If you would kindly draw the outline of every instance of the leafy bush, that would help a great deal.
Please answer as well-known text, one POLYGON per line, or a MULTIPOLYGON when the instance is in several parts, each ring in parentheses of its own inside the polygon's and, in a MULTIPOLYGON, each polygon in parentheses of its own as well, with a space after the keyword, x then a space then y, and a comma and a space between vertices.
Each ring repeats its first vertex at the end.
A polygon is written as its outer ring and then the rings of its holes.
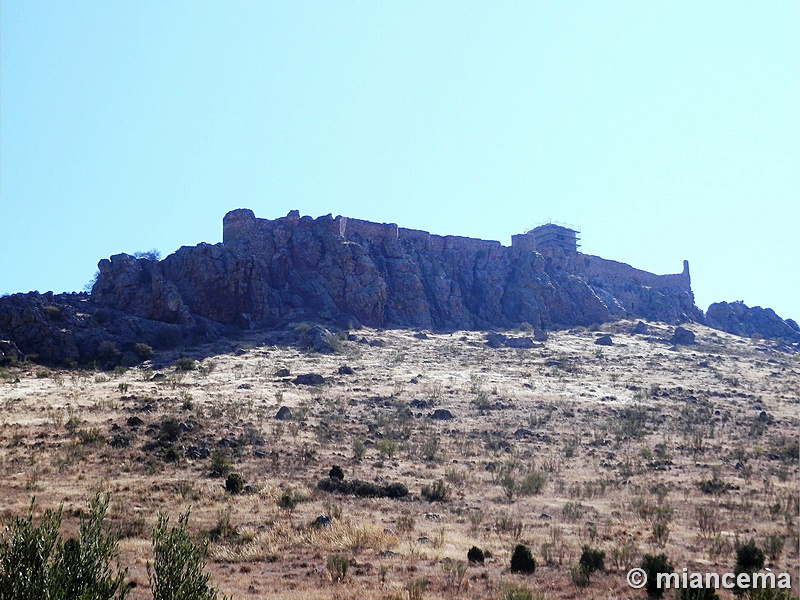
POLYGON ((421 490, 421 493, 424 498, 430 502, 439 501, 444 501, 448 499, 450 494, 450 486, 441 479, 438 479, 430 485, 424 485, 421 490))
MULTIPOLYGON (((739 545, 736 549, 736 560, 734 572, 737 576, 742 573, 752 573, 760 571, 764 567, 765 559, 764 553, 756 544, 752 538, 745 544, 739 545)), ((734 590, 735 595, 742 595, 747 590, 744 588, 739 588, 738 585, 734 590)))
POLYGON ((532 555, 530 548, 523 544, 517 544, 513 552, 511 559, 510 568, 512 573, 518 573, 531 574, 535 572, 536 568, 536 562, 532 555))
POLYGON ((139 360, 144 361, 152 359, 154 357, 155 353, 152 347, 147 344, 143 343, 136 343, 133 347, 132 351, 136 355, 139 360))
POLYGON ((104 531, 103 524, 110 497, 98 494, 89 503, 87 511, 80 516, 78 537, 62 541, 59 535, 62 515, 61 508, 57 511, 47 510, 37 528, 32 525, 33 503, 26 518, 15 517, 5 530, 0 545, 0 600, 38 600, 42 598, 57 600, 85 599, 98 600, 125 599, 130 589, 124 582, 126 571, 111 567, 111 563, 118 553, 118 534, 104 531))
POLYGON ((677 588, 675 596, 675 600, 720 600, 719 596, 713 588, 677 588))
POLYGON ((242 492, 244 488, 244 480, 241 474, 237 473, 230 473, 227 478, 225 484, 225 490, 233 494, 238 494, 242 492))
POLYGON ((188 529, 189 510, 179 517, 178 525, 168 530, 169 517, 159 513, 158 522, 153 532, 153 564, 147 563, 147 569, 154 600, 217 600, 218 592, 208 584, 211 577, 209 573, 204 573, 207 542, 199 545, 195 544, 189 536, 188 529))
POLYGON ((175 361, 174 365, 173 365, 176 371, 188 372, 197 369, 197 362, 193 359, 189 357, 181 357, 175 361))
POLYGON ((467 554, 468 561, 471 563, 476 563, 483 564, 485 559, 485 555, 483 551, 476 546, 472 546, 469 550, 467 554))
POLYGON ((647 582, 645 588, 649 597, 654 598, 661 598, 665 590, 659 587, 657 577, 658 573, 672 573, 674 569, 672 564, 664 553, 656 555, 645 554, 640 565, 647 575, 647 582))
POLYGON ((524 586, 520 586, 515 584, 509 584, 503 588, 500 600, 535 600, 531 590, 524 586))
POLYGON ((225 477, 232 472, 233 468, 229 456, 228 452, 224 449, 219 448, 214 450, 211 455, 211 477, 225 477))
POLYGON ((342 468, 335 464, 330 470, 329 475, 330 478, 336 478, 334 479, 344 480, 344 472, 342 468))
POLYGON ((580 567, 590 576, 597 571, 605 571, 605 566, 604 562, 605 558, 605 552, 597 549, 593 549, 586 544, 582 549, 582 553, 579 562, 580 567))

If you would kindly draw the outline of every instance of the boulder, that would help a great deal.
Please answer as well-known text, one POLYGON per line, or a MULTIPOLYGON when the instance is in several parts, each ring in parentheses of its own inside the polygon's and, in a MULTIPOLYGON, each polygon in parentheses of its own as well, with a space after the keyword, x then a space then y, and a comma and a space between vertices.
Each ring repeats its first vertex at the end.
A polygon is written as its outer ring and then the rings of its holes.
POLYGON ((452 412, 446 409, 435 409, 428 417, 434 420, 450 420, 454 418, 452 412))
POLYGON ((276 414, 274 418, 277 420, 286 421, 291 420, 293 417, 291 410, 285 406, 281 406, 276 414))
POLYGON ((596 338, 594 342, 596 345, 607 346, 613 346, 613 341, 611 336, 607 334, 600 336, 596 338))
POLYGON ((683 327, 678 326, 675 330, 673 335, 671 339, 671 343, 675 345, 691 345, 695 343, 695 334, 691 331, 683 327))

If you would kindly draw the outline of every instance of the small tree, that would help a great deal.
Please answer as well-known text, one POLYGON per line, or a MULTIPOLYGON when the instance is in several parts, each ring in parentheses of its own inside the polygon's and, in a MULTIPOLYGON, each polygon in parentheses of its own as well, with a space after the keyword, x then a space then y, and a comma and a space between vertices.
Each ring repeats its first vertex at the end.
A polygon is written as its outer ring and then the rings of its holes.
POLYGON ((33 500, 27 518, 15 517, 5 529, 0 544, 0 600, 39 600, 48 594, 50 586, 50 572, 53 556, 57 548, 62 511, 46 511, 39 525, 33 526, 33 513, 34 503, 33 500))
POLYGON ((523 544, 517 544, 512 554, 510 568, 512 573, 518 573, 531 574, 535 572, 536 568, 536 562, 532 555, 530 548, 529 548, 523 544))
POLYGON ((189 509, 180 516, 177 527, 168 529, 169 517, 159 513, 158 522, 153 532, 153 564, 147 563, 147 569, 154 600, 217 600, 218 592, 208 584, 211 575, 204 572, 207 542, 198 545, 191 540, 188 533, 189 509))
POLYGON ((592 574, 597 571, 604 571, 605 567, 604 563, 605 557, 605 552, 595 549, 593 549, 586 544, 582 549, 582 553, 580 558, 578 567, 581 572, 585 575, 586 585, 588 585, 592 574))
POLYGON ((666 555, 664 553, 656 555, 645 554, 642 560, 641 567, 645 572, 647 576, 647 582, 645 588, 650 598, 660 598, 664 595, 664 590, 658 586, 658 573, 672 573, 674 569, 673 566, 666 555))
MULTIPOLYGON (((736 562, 734 571, 737 576, 742 573, 752 573, 760 571, 764 567, 765 559, 764 553, 756 544, 752 538, 745 544, 739 545, 736 549, 736 562)), ((737 587, 733 589, 735 595, 743 595, 748 589, 737 587)))
POLYGON ((99 600, 125 599, 129 592, 129 588, 124 582, 127 569, 112 568, 111 563, 118 555, 119 532, 104 532, 103 523, 111 497, 107 494, 102 495, 98 493, 88 504, 88 512, 80 515, 79 537, 66 540, 59 548, 59 552, 54 565, 52 583, 57 598, 73 598, 99 600))

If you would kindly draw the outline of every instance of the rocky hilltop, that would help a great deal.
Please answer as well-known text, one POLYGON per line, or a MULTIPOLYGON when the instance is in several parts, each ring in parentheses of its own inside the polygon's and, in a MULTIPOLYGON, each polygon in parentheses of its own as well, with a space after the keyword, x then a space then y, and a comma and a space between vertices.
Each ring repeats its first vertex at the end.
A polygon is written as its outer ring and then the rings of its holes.
POLYGON ((99 263, 100 275, 91 293, 97 303, 149 319, 173 323, 189 323, 195 315, 221 323, 245 326, 273 326, 287 320, 333 318, 344 315, 371 327, 404 326, 443 329, 473 329, 516 326, 524 321, 538 328, 591 324, 631 315, 671 323, 702 320, 703 316, 694 304, 687 264, 682 274, 658 276, 597 257, 555 249, 536 251, 516 245, 505 247, 498 242, 429 233, 341 217, 301 217, 295 212, 275 220, 257 219, 251 210, 239 209, 225 215, 222 244, 184 247, 160 262, 134 259, 121 254, 99 263))
MULTIPOLYGON (((300 321, 321 321, 343 329, 361 324, 374 327, 412 327, 439 330, 507 328, 526 323, 541 330, 598 323, 633 317, 668 323, 705 322, 704 313, 695 306, 687 261, 681 273, 658 276, 621 263, 561 248, 536 247, 528 234, 514 236, 510 247, 498 242, 454 236, 441 236, 402 227, 328 215, 314 219, 292 210, 286 217, 270 220, 257 218, 251 210, 237 209, 223 217, 223 243, 183 247, 161 261, 121 254, 102 260, 91 294, 17 294, 0 299, 0 352, 7 356, 35 355, 47 363, 132 364, 143 358, 142 344, 158 349, 205 340, 236 329, 269 329, 300 321)), ((711 325, 729 332, 795 340, 796 328, 773 313, 766 316, 736 304, 710 310, 711 325)))

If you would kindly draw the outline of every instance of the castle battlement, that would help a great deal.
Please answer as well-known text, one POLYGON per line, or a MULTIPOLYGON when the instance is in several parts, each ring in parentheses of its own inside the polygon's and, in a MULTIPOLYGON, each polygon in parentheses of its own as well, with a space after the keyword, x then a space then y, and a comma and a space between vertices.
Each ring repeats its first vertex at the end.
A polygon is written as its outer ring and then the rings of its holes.
POLYGON ((287 241, 299 231, 305 234, 336 236, 350 242, 368 246, 380 246, 386 243, 399 243, 406 251, 423 250, 440 254, 445 252, 488 253, 505 249, 542 254, 547 263, 569 273, 580 276, 598 284, 623 285, 627 283, 655 289, 678 288, 690 290, 689 261, 685 261, 682 273, 659 275, 638 269, 627 264, 577 252, 578 232, 573 229, 550 223, 538 227, 528 232, 512 236, 511 249, 498 241, 449 235, 441 236, 426 231, 399 227, 393 223, 380 223, 329 214, 315 219, 309 216, 302 216, 295 210, 275 220, 259 218, 250 209, 238 209, 228 213, 223 220, 223 245, 244 247, 256 254, 268 252, 287 241))

